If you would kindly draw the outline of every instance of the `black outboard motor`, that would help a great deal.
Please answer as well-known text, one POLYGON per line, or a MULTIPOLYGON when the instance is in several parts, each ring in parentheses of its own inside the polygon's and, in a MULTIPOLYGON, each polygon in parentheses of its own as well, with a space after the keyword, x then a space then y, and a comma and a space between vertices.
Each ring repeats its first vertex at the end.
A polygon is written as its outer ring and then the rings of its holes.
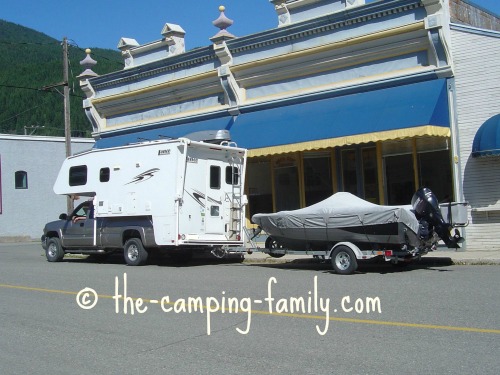
POLYGON ((430 189, 423 187, 418 190, 413 196, 411 202, 413 209, 423 231, 422 235, 427 235, 426 231, 432 232, 432 228, 443 241, 444 241, 448 248, 459 248, 458 243, 464 242, 457 229, 455 233, 452 237, 450 233, 452 225, 445 222, 441 214, 438 201, 435 195, 430 189))

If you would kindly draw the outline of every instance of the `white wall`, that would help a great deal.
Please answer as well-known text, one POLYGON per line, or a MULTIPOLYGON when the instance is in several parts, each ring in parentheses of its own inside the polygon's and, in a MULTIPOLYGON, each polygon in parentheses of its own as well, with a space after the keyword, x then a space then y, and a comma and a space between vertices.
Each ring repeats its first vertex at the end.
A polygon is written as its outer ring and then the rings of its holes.
MULTIPOLYGON (((44 224, 49 221, 56 220, 61 212, 66 212, 66 198, 55 194, 52 187, 65 156, 65 147, 64 138, 0 135, 0 161, 1 172, 0 176, 2 209, 0 215, 0 241, 39 239, 42 234, 44 224), (20 170, 28 172, 28 189, 15 189, 15 172, 20 170)), ((93 140, 85 139, 75 139, 72 143, 72 153, 80 152, 93 147, 93 140)))
POLYGON ((453 58, 455 67, 456 105, 461 168, 463 183, 464 199, 470 203, 469 216, 470 225, 466 230, 466 250, 500 249, 500 242, 497 237, 500 232, 500 157, 472 158, 471 153, 474 136, 481 125, 488 119, 500 112, 500 32, 489 32, 453 25, 451 34, 453 58))

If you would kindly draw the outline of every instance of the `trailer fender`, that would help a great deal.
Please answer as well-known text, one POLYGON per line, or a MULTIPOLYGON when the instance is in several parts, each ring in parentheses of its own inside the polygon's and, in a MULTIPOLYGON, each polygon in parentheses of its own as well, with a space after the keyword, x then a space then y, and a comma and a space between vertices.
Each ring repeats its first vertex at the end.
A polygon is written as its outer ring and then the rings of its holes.
POLYGON ((332 254, 337 247, 342 246, 346 246, 350 248, 354 253, 357 259, 362 259, 363 254, 362 253, 360 249, 354 244, 350 242, 338 242, 340 243, 336 243, 330 250, 328 254, 327 259, 331 259, 332 255, 332 254))

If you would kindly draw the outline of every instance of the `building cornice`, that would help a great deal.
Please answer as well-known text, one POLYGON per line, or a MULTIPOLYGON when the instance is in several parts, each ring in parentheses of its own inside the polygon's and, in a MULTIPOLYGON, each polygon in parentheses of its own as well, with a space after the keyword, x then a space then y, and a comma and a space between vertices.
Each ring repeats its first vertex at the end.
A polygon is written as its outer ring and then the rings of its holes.
MULTIPOLYGON (((228 49, 232 55, 247 53, 267 47, 278 45, 343 28, 364 23, 377 19, 419 8, 423 6, 419 0, 396 0, 391 2, 370 3, 363 6, 329 14, 310 20, 275 29, 270 30, 244 37, 234 39, 226 42, 228 49)), ((98 91, 110 87, 138 81, 177 70, 188 69, 197 65, 213 62, 217 60, 214 50, 210 47, 202 47, 183 54, 162 59, 133 68, 101 76, 90 80, 90 84, 98 91)))

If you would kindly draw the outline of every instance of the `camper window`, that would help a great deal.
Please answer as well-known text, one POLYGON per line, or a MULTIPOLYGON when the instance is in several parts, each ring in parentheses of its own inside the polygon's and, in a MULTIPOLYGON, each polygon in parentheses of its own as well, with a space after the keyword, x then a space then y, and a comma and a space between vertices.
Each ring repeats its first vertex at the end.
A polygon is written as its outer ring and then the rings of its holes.
POLYGON ((219 166, 210 166, 210 188, 213 189, 220 189, 221 185, 221 170, 219 166))
POLYGON ((75 186, 86 185, 87 179, 87 166, 85 165, 81 165, 79 166, 74 166, 70 168, 69 173, 69 185, 71 186, 75 186))
POLYGON ((239 181, 239 169, 236 167, 227 166, 226 169, 225 178, 226 184, 233 185, 238 185, 239 181))
POLYGON ((100 171, 99 176, 100 182, 108 182, 110 178, 110 169, 108 168, 101 168, 100 171))
POLYGON ((214 217, 219 216, 219 212, 220 212, 219 206, 211 206, 210 211, 211 216, 214 217))

